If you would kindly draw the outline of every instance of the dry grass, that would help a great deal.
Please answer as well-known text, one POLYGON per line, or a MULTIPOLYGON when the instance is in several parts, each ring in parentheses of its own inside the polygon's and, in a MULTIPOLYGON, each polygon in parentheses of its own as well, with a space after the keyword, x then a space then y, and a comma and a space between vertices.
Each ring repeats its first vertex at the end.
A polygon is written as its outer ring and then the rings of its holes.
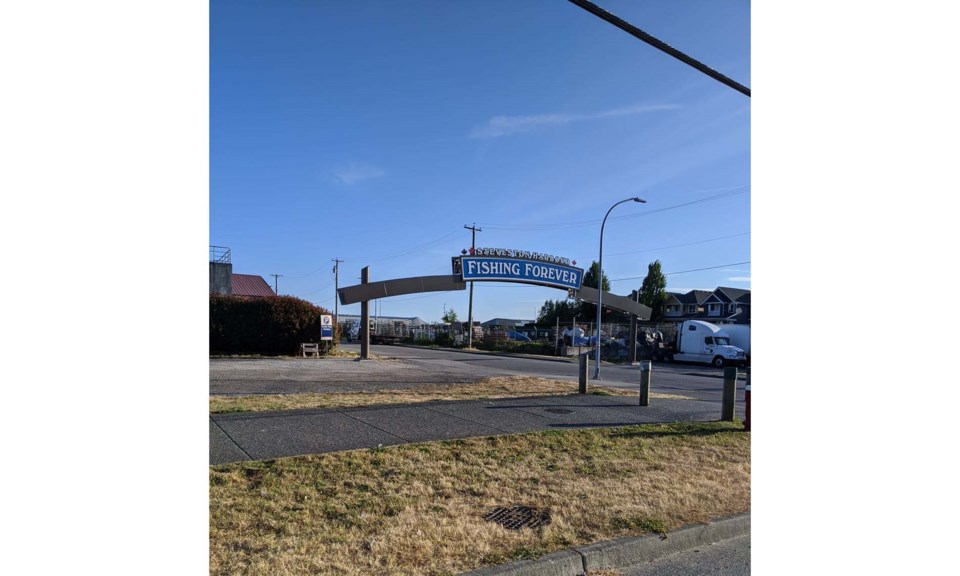
MULTIPOLYGON (((246 396, 210 396, 210 413, 289 410, 294 409, 336 408, 365 406, 379 404, 394 404, 436 401, 452 401, 551 395, 576 394, 577 383, 522 376, 487 378, 473 384, 439 385, 420 386, 414 389, 395 390, 385 389, 372 392, 287 394, 246 396)), ((628 390, 590 385, 589 392, 597 394, 624 396, 637 396, 638 392, 628 390)), ((670 398, 691 399, 683 396, 651 393, 651 398, 670 398)))
POLYGON ((750 510, 750 435, 725 422, 549 432, 412 445, 217 466, 210 470, 210 573, 220 575, 253 574, 422 575, 453 574, 491 564, 539 556, 578 545, 628 535, 675 529, 684 525, 750 510), (548 510, 553 522, 541 528, 512 531, 482 519, 484 513, 497 506, 526 505, 548 510))

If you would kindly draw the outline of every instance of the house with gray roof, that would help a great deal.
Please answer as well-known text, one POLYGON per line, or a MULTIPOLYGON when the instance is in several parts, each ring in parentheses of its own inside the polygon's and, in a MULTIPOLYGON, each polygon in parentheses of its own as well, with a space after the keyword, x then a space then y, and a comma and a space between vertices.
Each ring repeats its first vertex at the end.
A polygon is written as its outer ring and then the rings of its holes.
POLYGON ((716 323, 750 324, 750 290, 726 287, 719 287, 712 291, 698 290, 692 290, 684 294, 680 293, 669 292, 665 304, 664 314, 661 319, 665 321, 681 321, 689 319, 696 319, 716 323))

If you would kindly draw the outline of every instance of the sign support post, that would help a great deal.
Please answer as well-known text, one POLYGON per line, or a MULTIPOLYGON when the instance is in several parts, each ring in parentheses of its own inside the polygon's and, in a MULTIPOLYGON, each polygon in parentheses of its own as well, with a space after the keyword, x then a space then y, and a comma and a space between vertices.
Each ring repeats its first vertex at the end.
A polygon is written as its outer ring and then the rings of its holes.
MULTIPOLYGON (((360 329, 361 339, 360 343, 361 347, 360 359, 369 359, 370 336, 369 329, 370 324, 369 303, 368 299, 361 302, 361 324, 360 329)), ((369 266, 365 266, 361 271, 361 284, 367 284, 369 281, 369 266)))

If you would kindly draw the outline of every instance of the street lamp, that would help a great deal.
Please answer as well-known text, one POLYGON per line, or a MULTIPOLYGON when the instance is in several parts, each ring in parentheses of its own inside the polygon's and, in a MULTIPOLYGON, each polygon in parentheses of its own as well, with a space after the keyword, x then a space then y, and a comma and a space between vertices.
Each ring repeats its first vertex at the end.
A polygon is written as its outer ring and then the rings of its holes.
POLYGON ((645 204, 646 200, 636 197, 625 199, 616 203, 610 207, 605 216, 602 223, 600 235, 600 244, 598 270, 597 281, 598 286, 597 315, 597 327, 595 359, 595 369, 593 379, 600 380, 601 329, 602 297, 603 290, 602 281, 603 276, 602 269, 603 235, 606 220, 612 210, 617 206, 624 203, 632 201, 645 204))

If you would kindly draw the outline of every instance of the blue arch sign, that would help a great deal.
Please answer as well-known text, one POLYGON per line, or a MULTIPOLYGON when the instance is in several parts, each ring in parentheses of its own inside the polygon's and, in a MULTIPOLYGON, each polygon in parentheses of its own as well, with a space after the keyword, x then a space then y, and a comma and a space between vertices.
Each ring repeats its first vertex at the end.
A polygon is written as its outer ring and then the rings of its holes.
POLYGON ((579 268, 558 263, 535 259, 483 256, 461 256, 460 266, 463 281, 504 281, 534 284, 557 288, 579 290, 582 283, 584 271, 579 268))

